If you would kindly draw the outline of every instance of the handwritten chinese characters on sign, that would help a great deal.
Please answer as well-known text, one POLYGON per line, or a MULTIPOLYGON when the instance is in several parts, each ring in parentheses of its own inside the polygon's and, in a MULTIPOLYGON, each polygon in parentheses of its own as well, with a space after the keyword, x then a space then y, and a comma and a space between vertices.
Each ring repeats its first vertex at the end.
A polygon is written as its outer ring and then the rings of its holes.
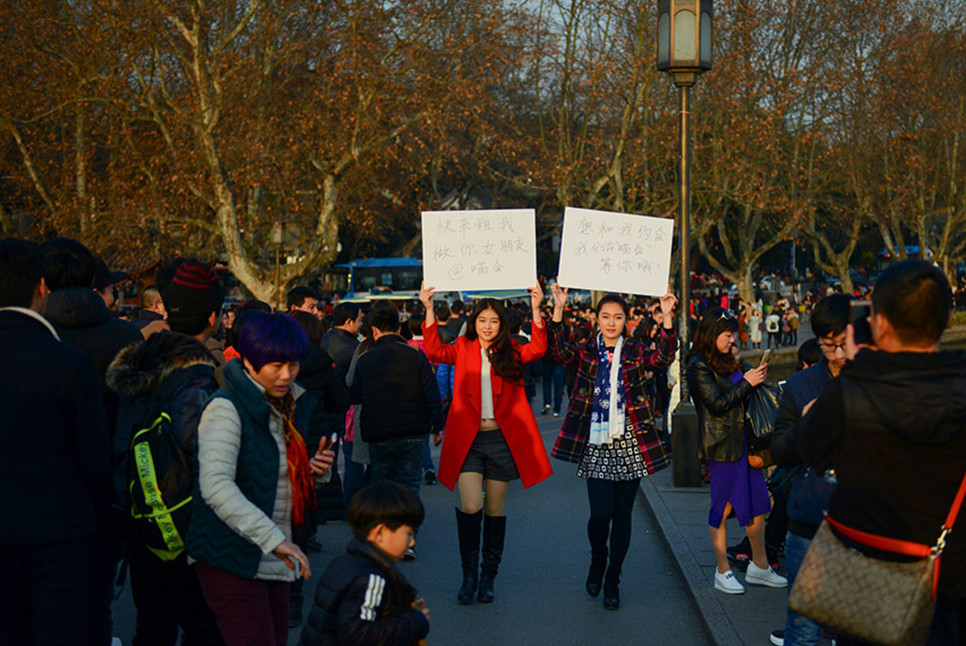
POLYGON ((670 219, 598 211, 569 207, 565 209, 557 280, 562 286, 567 287, 642 295, 663 295, 668 288, 674 220, 670 219))
POLYGON ((423 268, 425 283, 441 291, 454 290, 487 290, 527 288, 537 284, 536 263, 535 211, 531 209, 508 210, 436 211, 422 213, 423 268))

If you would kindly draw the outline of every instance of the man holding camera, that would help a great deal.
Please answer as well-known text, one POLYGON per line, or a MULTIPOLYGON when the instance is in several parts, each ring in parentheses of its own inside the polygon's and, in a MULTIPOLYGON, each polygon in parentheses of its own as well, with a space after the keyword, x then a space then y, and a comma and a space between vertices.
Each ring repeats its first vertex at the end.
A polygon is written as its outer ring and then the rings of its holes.
MULTIPOLYGON (((828 515, 845 525, 864 532, 933 546, 966 470, 966 355, 961 351, 939 351, 939 340, 949 321, 953 301, 949 284, 943 272, 924 260, 905 260, 884 270, 876 283, 868 319, 872 342, 856 343, 855 331, 864 320, 855 318, 846 335, 847 362, 837 379, 831 380, 792 431, 800 457, 819 474, 834 466, 837 484, 828 515)), ((943 552, 936 612, 928 644, 959 644, 959 598, 966 596, 966 514, 960 514, 943 552)))

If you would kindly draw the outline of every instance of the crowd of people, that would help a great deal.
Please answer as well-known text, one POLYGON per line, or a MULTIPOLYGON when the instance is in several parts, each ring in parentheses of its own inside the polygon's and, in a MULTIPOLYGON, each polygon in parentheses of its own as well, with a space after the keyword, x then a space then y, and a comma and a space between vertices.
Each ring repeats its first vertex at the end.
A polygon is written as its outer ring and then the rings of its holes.
MULTIPOLYGON (((116 284, 127 279, 75 240, 56 237, 40 245, 13 239, 0 240, 0 416, 1 518, 0 634, 11 643, 110 645, 115 582, 127 577, 137 612, 134 645, 175 644, 180 631, 190 644, 287 644, 290 627, 301 626, 302 644, 418 644, 428 638, 430 612, 395 564, 416 557, 418 531, 425 518, 420 487, 438 483, 458 493, 455 513, 461 581, 454 594, 457 604, 493 603, 506 540, 505 503, 510 481, 532 488, 552 475, 551 458, 570 465, 587 486, 587 595, 618 611, 624 560, 631 544, 631 518, 640 481, 671 464, 666 420, 684 379, 698 415, 699 456, 710 479, 709 533, 716 564, 714 590, 740 595, 748 584, 790 590, 825 514, 862 531, 929 544, 966 469, 966 358, 937 346, 953 307, 953 292, 941 271, 922 261, 899 262, 882 272, 872 293, 871 338, 855 343, 848 295, 778 299, 767 307, 729 297, 694 299, 692 346, 678 348, 676 296, 631 300, 609 293, 593 304, 574 304, 560 285, 534 286, 524 301, 477 300, 471 305, 440 302, 427 284, 413 302, 327 303, 307 285, 290 289, 283 312, 255 299, 226 308, 223 288, 209 264, 188 257, 159 268, 154 283, 140 290, 140 309, 118 317, 116 284), (799 371, 783 385, 767 453, 750 445, 749 413, 766 387, 768 364, 742 361, 741 351, 792 345, 805 316, 815 336, 799 348, 799 371), (347 519, 354 538, 318 578, 307 619, 302 587, 313 575, 307 554, 321 549, 316 527, 327 519, 347 519), (726 545, 726 522, 733 516, 748 534, 744 561, 726 545), (536 417, 563 418, 549 455, 536 417), (675 359, 683 353, 688 371, 678 376, 675 359), (437 466, 430 445, 442 445, 437 466), (732 568, 741 563, 744 586, 732 568)), ((955 531, 946 540, 930 644, 958 643, 958 599, 965 595, 966 541, 955 531)), ((817 644, 822 627, 790 609, 784 626, 771 635, 772 644, 817 644)))

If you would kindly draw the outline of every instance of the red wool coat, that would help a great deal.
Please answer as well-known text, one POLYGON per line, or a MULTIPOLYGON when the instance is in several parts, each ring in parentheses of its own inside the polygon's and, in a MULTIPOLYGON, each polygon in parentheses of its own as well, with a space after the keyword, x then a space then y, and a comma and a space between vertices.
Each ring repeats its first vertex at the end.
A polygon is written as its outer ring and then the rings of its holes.
MULTIPOLYGON (((455 365, 455 377, 452 401, 447 419, 438 472, 438 480, 450 490, 454 488, 462 466, 479 429, 481 421, 481 354, 479 341, 458 337, 452 345, 445 345, 440 341, 435 323, 429 326, 423 325, 425 352, 431 361, 455 365)), ((552 474, 550 463, 531 408, 523 386, 503 379, 491 369, 494 416, 507 442, 524 487, 529 487, 542 481, 552 474)), ((517 345, 522 362, 527 363, 540 359, 547 350, 547 327, 533 325, 530 344, 517 345)))

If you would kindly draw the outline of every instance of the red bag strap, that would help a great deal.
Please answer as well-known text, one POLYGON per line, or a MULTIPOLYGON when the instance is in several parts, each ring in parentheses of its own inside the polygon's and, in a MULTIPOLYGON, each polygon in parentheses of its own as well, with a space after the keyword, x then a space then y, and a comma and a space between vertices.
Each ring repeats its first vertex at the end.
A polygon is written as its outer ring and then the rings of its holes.
POLYGON ((826 517, 832 527, 851 540, 874 549, 922 558, 934 553, 939 556, 945 548, 946 538, 951 531, 963 502, 966 497, 966 475, 964 475, 956 496, 946 518, 940 535, 935 546, 931 547, 923 544, 886 537, 854 529, 839 522, 827 515, 826 517))
POLYGON ((922 558, 929 556, 932 552, 932 547, 923 544, 886 537, 854 529, 837 521, 830 516, 825 516, 830 525, 843 535, 852 540, 861 544, 878 550, 922 558))

